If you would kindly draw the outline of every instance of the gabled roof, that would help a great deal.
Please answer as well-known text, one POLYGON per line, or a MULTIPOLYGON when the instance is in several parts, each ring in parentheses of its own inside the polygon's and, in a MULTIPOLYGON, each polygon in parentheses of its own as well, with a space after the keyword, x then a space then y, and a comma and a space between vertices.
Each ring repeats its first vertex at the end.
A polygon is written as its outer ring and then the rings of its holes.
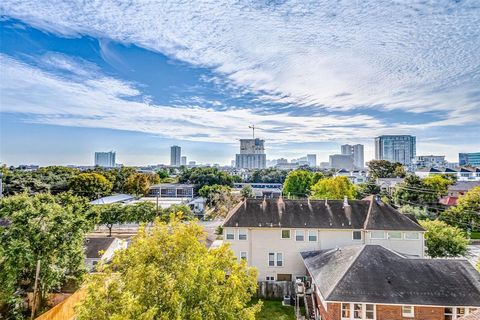
POLYGON ((466 172, 470 173, 473 171, 471 170, 466 168, 462 168, 461 167, 460 172, 466 172))
POLYGON ((475 187, 480 186, 480 181, 458 181, 453 185, 449 186, 448 189, 449 192, 456 191, 467 191, 475 187))
POLYGON ((344 200, 313 200, 303 199, 299 200, 273 199, 246 199, 230 212, 222 226, 226 227, 303 228, 336 229, 361 229, 365 228, 371 230, 400 230, 423 231, 420 226, 388 205, 374 200, 370 197, 363 200, 349 200, 348 205, 344 205, 344 200))
POLYGON ((445 168, 444 172, 447 173, 457 173, 457 171, 453 169, 449 168, 445 168))
POLYGON ((357 302, 395 304, 454 306, 480 306, 480 275, 467 260, 433 259, 422 259, 408 258, 378 245, 360 245, 327 250, 307 252, 301 254, 308 271, 314 280, 323 298, 327 301, 357 302))
POLYGON ((114 195, 103 197, 92 201, 89 203, 98 205, 101 204, 110 204, 123 202, 130 201, 134 199, 134 196, 126 194, 118 194, 114 195))
POLYGON ((85 252, 86 258, 97 259, 101 258, 100 254, 99 256, 99 251, 106 251, 111 245, 114 242, 115 238, 111 237, 100 237, 98 238, 87 238, 85 241, 85 248, 86 246, 85 252))

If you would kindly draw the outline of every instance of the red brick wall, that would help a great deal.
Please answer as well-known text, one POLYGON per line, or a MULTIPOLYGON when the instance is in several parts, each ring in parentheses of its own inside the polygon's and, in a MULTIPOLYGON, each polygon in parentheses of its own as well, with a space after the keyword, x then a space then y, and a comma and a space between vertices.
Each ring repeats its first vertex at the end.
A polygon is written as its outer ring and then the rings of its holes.
MULTIPOLYGON (((401 306, 391 305, 376 305, 376 320, 444 320, 444 308, 440 307, 420 307, 418 306, 414 307, 414 318, 404 318, 402 315, 402 310, 401 306)), ((341 320, 341 303, 328 303, 328 316, 322 314, 322 319, 333 320, 341 320)))

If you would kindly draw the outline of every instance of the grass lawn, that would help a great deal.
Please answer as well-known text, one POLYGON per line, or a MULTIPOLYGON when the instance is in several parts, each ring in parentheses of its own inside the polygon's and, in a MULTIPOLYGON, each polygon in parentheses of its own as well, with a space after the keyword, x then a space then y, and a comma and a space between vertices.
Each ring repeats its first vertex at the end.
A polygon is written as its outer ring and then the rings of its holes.
POLYGON ((471 235, 471 239, 480 239, 480 231, 472 231, 470 237, 471 235))
MULTIPOLYGON (((263 300, 263 305, 261 310, 256 316, 256 320, 295 320, 294 307, 286 307, 282 306, 282 302, 275 300, 263 300)), ((254 299, 252 302, 254 303, 258 301, 258 299, 254 299)))

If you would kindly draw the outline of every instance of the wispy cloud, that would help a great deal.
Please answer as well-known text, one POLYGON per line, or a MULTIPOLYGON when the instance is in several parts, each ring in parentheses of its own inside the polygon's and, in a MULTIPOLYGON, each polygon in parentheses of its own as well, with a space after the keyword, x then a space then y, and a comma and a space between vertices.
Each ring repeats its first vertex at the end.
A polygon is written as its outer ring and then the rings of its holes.
POLYGON ((3 14, 21 19, 39 28, 65 36, 84 34, 138 45, 151 50, 161 52, 194 65, 210 67, 229 84, 260 95, 262 100, 310 106, 336 111, 369 107, 389 110, 398 109, 414 112, 437 111, 465 116, 480 108, 480 69, 480 7, 475 0, 457 2, 444 0, 433 3, 426 1, 399 1, 395 2, 363 1, 327 1, 309 2, 294 0, 280 3, 249 1, 201 1, 193 5, 189 2, 128 2, 111 0, 78 2, 38 1, 22 1, 4 0, 1 5, 3 14))

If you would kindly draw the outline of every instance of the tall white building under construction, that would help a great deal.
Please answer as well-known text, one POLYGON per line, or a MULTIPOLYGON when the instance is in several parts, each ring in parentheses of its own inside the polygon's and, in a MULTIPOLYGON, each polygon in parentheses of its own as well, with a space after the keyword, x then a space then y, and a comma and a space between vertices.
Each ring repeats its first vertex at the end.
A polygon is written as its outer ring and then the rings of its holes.
POLYGON ((264 140, 256 138, 257 139, 240 139, 240 153, 236 155, 236 159, 235 163, 237 168, 252 169, 261 169, 266 168, 266 156, 264 146, 264 140))

